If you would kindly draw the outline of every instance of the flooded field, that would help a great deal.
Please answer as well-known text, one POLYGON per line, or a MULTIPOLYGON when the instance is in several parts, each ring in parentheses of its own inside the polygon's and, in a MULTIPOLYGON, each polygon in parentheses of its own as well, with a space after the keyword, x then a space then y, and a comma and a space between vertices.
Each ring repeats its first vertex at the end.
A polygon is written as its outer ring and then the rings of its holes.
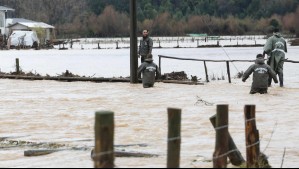
MULTIPOLYGON (((0 137, 8 137, 11 142, 0 141, 0 167, 85 167, 93 167, 93 162, 90 157, 90 151, 94 144, 94 113, 99 110, 110 110, 115 112, 115 145, 124 145, 137 144, 136 146, 122 147, 116 147, 116 150, 122 150, 158 154, 157 158, 116 158, 115 163, 117 167, 152 167, 157 168, 166 166, 167 137, 167 107, 182 108, 182 130, 181 167, 212 167, 211 159, 214 150, 215 132, 208 118, 215 114, 217 104, 229 104, 230 115, 230 132, 242 154, 245 158, 245 138, 243 109, 245 104, 255 104, 257 108, 257 126, 260 132, 261 142, 261 149, 269 158, 270 164, 274 167, 280 167, 285 147, 286 151, 284 167, 294 167, 299 165, 299 136, 297 123, 299 110, 299 73, 297 64, 285 63, 286 88, 280 88, 276 85, 269 89, 269 95, 249 95, 251 80, 243 84, 240 79, 233 79, 232 85, 226 81, 213 81, 202 86, 197 86, 157 83, 155 88, 144 90, 141 84, 117 83, 98 83, 78 82, 68 83, 52 81, 29 81, 0 79, 0 137), (63 150, 49 155, 37 157, 24 157, 24 150, 41 149, 43 144, 47 149, 47 143, 54 143, 61 146, 63 150), (204 104, 198 100, 203 100, 214 104, 213 106, 204 104), (35 143, 35 146, 26 146, 26 142, 35 143), (12 141, 23 141, 24 145, 20 144, 12 141), (137 146, 142 143, 147 146, 137 146)), ((129 48, 119 50, 78 50, 60 51, 56 50, 42 51, 1 51, 0 62, 1 71, 14 71, 14 58, 19 57, 24 71, 35 71, 42 74, 56 75, 67 69, 77 74, 90 76, 103 77, 121 76, 125 77, 129 75, 129 48)), ((153 51, 157 62, 157 55, 164 55, 193 58, 228 59, 222 48, 214 49, 159 49, 153 51)), ((184 61, 162 60, 162 72, 186 71, 188 75, 195 75, 204 79, 204 69, 202 63, 184 61)), ((261 52, 263 48, 225 48, 231 59, 254 59, 256 54, 261 52)), ((226 76, 226 65, 209 63, 208 68, 211 75, 226 76)), ((237 63, 231 68, 234 76, 238 71, 246 69, 251 63, 237 63)), ((299 48, 291 46, 287 58, 294 60, 299 60, 297 56, 299 48)))

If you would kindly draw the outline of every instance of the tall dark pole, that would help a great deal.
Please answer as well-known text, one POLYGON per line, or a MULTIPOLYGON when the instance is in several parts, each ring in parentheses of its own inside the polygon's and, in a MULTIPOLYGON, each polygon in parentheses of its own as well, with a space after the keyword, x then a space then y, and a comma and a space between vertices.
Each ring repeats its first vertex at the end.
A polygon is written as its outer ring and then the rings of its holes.
POLYGON ((135 84, 138 83, 138 77, 137 72, 138 66, 137 47, 137 8, 136 1, 138 0, 130 0, 130 80, 131 84, 135 84))

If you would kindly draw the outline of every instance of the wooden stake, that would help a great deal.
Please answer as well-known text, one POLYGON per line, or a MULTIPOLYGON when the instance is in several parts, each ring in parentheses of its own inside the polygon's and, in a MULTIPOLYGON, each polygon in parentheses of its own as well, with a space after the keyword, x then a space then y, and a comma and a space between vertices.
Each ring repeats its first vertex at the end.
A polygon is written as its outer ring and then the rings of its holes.
POLYGON ((216 126, 215 131, 216 129, 216 140, 215 151, 213 155, 213 167, 216 168, 227 168, 227 154, 229 149, 228 146, 229 135, 228 134, 228 105, 218 105, 217 108, 216 126))
POLYGON ((230 70, 230 66, 229 61, 226 61, 227 67, 227 73, 228 75, 229 83, 231 83, 231 77, 230 70))
POLYGON ((247 168, 259 168, 259 164, 258 164, 260 152, 260 148, 259 131, 257 130, 256 123, 255 115, 256 109, 255 105, 246 105, 244 109, 245 119, 246 140, 246 144, 247 164, 247 168))
POLYGON ((181 109, 177 109, 169 108, 168 111, 168 144, 167 163, 167 168, 179 168, 180 166, 180 155, 181 135, 181 109))
POLYGON ((204 61, 204 65, 206 77, 206 82, 209 82, 208 69, 207 68, 206 61, 204 61))
MULTIPOLYGON (((232 153, 228 154, 228 157, 233 165, 238 166, 239 166, 246 162, 245 161, 241 153, 238 149, 235 143, 230 134, 231 133, 228 133, 229 141, 229 150, 227 151, 233 151, 232 153), (237 150, 235 151, 232 150, 237 150)), ((214 128, 216 128, 216 115, 215 115, 211 117, 210 120, 214 128)))
POLYGON ((96 112, 95 133, 95 148, 94 163, 94 167, 97 168, 113 168, 114 166, 114 114, 113 112, 105 111, 99 111, 101 112, 96 112))
POLYGON ((19 62, 19 58, 16 58, 16 72, 19 76, 20 72, 20 67, 19 62))
POLYGON ((161 57, 159 55, 159 67, 161 75, 162 75, 161 68, 161 57))
POLYGON ((119 46, 119 42, 117 40, 116 45, 116 49, 120 49, 119 46))

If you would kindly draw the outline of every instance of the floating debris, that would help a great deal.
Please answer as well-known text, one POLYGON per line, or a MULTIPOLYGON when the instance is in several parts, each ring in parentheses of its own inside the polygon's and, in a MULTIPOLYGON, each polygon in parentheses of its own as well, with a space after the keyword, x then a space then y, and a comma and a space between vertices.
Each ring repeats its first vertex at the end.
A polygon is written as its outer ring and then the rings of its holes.
POLYGON ((240 71, 242 72, 238 72, 236 76, 235 77, 235 78, 240 79, 243 77, 244 73, 244 71, 240 71))
POLYGON ((162 80, 188 80, 187 74, 183 71, 179 72, 166 73, 163 75, 161 77, 162 80))
POLYGON ((67 70, 60 75, 57 76, 59 77, 81 77, 78 75, 74 74, 68 70, 67 70))

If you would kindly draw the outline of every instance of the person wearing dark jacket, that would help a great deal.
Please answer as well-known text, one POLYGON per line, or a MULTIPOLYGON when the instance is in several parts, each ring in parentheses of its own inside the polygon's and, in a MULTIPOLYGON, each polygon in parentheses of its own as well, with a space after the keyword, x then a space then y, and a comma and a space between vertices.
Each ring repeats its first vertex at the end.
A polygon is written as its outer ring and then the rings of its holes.
POLYGON ((145 60, 145 62, 141 64, 139 68, 138 69, 138 75, 140 76, 142 72, 143 77, 142 79, 143 87, 146 88, 154 87, 155 80, 157 80, 160 76, 160 71, 158 67, 153 61, 152 54, 149 54, 145 60))
POLYGON ((145 60, 148 54, 152 54, 153 45, 153 41, 149 36, 149 31, 147 30, 143 30, 143 36, 141 40, 140 41, 139 49, 138 54, 140 58, 141 55, 141 62, 142 64, 145 60))
POLYGON ((251 89, 250 94, 254 94, 258 93, 262 94, 266 94, 268 90, 268 84, 269 78, 273 78, 276 84, 277 82, 278 84, 278 80, 275 73, 269 65, 265 64, 265 62, 264 58, 262 54, 258 54, 257 57, 256 62, 254 65, 250 66, 248 70, 244 73, 242 81, 245 82, 253 72, 253 81, 251 89))
MULTIPOLYGON (((278 75, 280 83, 280 87, 283 87, 284 85, 283 72, 283 68, 285 59, 285 55, 287 52, 287 44, 285 40, 279 32, 279 30, 277 27, 273 32, 273 36, 268 39, 264 47, 264 56, 267 54, 269 56, 268 60, 268 64, 278 75)), ((269 78, 269 82, 268 85, 271 86, 272 80, 272 78, 269 78)))

